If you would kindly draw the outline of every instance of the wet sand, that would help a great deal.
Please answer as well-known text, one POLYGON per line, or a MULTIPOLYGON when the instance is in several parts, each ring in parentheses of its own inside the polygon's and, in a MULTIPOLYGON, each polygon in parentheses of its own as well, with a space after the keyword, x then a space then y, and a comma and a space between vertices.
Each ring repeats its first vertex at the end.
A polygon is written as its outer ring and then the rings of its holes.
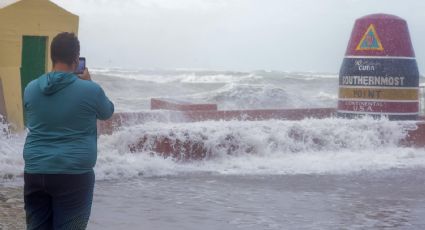
POLYGON ((421 169, 414 170, 393 170, 382 172, 365 172, 348 175, 309 175, 255 176, 192 175, 142 179, 111 184, 100 182, 97 188, 91 229, 117 229, 121 226, 127 229, 155 229, 168 230, 177 229, 194 230, 200 227, 207 230, 224 229, 307 229, 425 229, 425 171, 421 169))
POLYGON ((24 212, 24 207, 22 193, 22 187, 3 187, 0 183, 0 230, 20 230, 25 229, 24 212))
MULTIPOLYGON (((198 174, 191 174, 161 177, 139 178, 122 181, 97 181, 91 220, 88 229, 98 230, 117 229, 183 229, 188 230, 201 228, 206 230, 221 229, 380 229, 425 229, 425 169, 395 169, 378 172, 364 172, 347 175, 291 175, 269 176, 241 176, 198 174)), ((23 229, 23 220, 22 187, 8 188, 0 186, 0 229, 23 229)))

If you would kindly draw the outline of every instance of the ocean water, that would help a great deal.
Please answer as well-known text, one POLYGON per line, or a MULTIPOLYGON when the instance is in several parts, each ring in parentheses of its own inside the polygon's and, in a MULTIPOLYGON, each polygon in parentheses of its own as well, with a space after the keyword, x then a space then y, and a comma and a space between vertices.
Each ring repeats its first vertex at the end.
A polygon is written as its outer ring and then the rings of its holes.
MULTIPOLYGON (((297 121, 274 120, 258 121, 210 121, 189 123, 183 122, 148 122, 120 128, 111 135, 103 135, 99 137, 98 161, 95 169, 97 182, 92 218, 88 229, 197 229, 201 226, 205 229, 424 229, 425 179, 421 176, 425 171, 425 149, 398 146, 398 142, 407 131, 416 127, 413 122, 397 122, 367 118, 352 120, 329 118, 297 121), (127 145, 137 142, 144 134, 166 136, 171 140, 184 139, 201 140, 210 153, 207 159, 200 161, 180 161, 153 155, 149 145, 142 151, 131 153, 127 145)), ((117 112, 136 112, 149 110, 151 97, 157 97, 216 103, 220 110, 270 108, 290 108, 335 107, 337 102, 338 76, 334 74, 276 72, 272 71, 237 72, 226 71, 93 69, 92 78, 103 87, 110 98, 115 103, 117 112)), ((25 134, 9 134, 7 124, 0 123, 0 229, 21 229, 23 222, 21 189, 23 168, 22 151, 25 134)))

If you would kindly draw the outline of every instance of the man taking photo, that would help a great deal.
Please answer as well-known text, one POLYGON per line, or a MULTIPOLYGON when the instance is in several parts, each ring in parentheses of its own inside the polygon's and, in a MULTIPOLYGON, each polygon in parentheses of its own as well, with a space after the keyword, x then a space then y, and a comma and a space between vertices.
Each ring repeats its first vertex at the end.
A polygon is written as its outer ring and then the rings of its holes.
POLYGON ((79 63, 80 47, 78 38, 72 33, 59 33, 51 42, 51 59, 53 63, 53 70, 30 82, 25 89, 24 96, 24 108, 28 133, 23 152, 25 162, 24 179, 24 195, 27 229, 59 229, 70 230, 85 229, 90 216, 95 178, 93 169, 97 158, 97 119, 105 120, 111 117, 114 111, 114 105, 106 96, 102 88, 92 81, 87 67, 79 76, 74 73, 79 63))

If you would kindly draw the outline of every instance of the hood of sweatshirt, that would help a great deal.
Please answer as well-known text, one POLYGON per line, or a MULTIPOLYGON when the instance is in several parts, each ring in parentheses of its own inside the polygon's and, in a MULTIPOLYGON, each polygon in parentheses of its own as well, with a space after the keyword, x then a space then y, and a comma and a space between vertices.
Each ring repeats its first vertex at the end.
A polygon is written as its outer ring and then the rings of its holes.
POLYGON ((41 90, 45 95, 51 95, 65 88, 74 82, 77 78, 77 77, 74 73, 62 72, 51 72, 42 76, 38 79, 38 83, 41 90))

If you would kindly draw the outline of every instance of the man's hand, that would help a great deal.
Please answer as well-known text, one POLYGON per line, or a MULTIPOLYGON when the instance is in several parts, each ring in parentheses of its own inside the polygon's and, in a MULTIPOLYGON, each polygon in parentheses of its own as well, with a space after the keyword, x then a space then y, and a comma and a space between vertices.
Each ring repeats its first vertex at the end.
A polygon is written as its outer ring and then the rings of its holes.
POLYGON ((88 69, 89 68, 85 68, 82 74, 79 74, 78 77, 83 80, 87 80, 91 81, 91 77, 89 72, 88 69))

